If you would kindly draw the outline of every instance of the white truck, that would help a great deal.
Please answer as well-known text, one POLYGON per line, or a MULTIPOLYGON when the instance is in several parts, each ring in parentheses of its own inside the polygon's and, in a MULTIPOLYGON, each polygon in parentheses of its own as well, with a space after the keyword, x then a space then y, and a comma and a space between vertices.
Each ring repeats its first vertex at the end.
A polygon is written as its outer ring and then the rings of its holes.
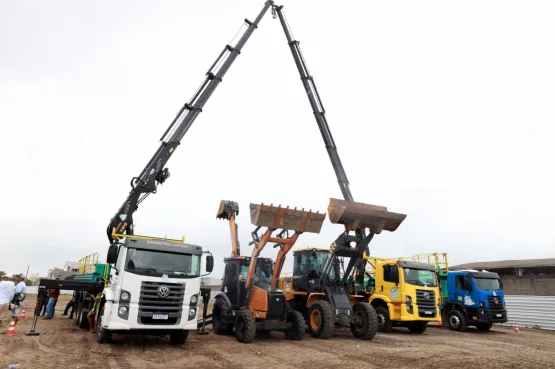
MULTIPOLYGON (((109 282, 103 291, 96 319, 96 338, 99 343, 107 342, 113 333, 133 333, 169 335, 172 343, 181 344, 186 341, 189 331, 197 329, 198 304, 201 297, 200 290, 202 247, 186 243, 182 240, 173 240, 131 235, 114 235, 120 241, 110 246, 107 257, 107 263, 111 265, 109 282)), ((213 257, 209 252, 206 258, 206 275, 213 270, 213 257)), ((87 304, 81 304, 81 311, 76 315, 83 320, 84 310, 90 311, 92 300, 87 304)))

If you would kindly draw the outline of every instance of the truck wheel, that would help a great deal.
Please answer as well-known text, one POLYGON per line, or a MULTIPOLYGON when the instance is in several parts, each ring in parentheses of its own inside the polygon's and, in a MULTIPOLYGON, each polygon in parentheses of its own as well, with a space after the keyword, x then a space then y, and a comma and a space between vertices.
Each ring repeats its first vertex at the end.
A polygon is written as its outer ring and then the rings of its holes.
POLYGON ((488 331, 492 328, 493 324, 491 323, 478 323, 477 322, 476 327, 479 331, 488 331))
POLYGON ((367 340, 371 340, 376 334, 378 329, 378 321, 376 312, 373 306, 368 303, 364 302, 359 302, 354 305, 354 314, 356 319, 356 323, 351 323, 351 330, 353 334, 356 338, 367 340))
POLYGON ((170 341, 172 344, 179 345, 183 344, 186 342, 189 332, 188 330, 177 330, 179 331, 174 331, 170 333, 170 341))
POLYGON ((384 333, 390 333, 392 330, 392 321, 391 323, 389 312, 387 308, 382 306, 378 306, 375 310, 377 315, 378 325, 378 331, 384 333))
POLYGON ((78 327, 82 329, 88 329, 89 327, 88 318, 87 320, 88 309, 81 309, 79 313, 78 322, 78 327))
POLYGON ((407 327, 411 333, 416 333, 420 334, 425 332, 427 328, 427 322, 415 322, 413 323, 412 323, 407 327))
POLYGON ((456 310, 451 310, 447 315, 448 321, 448 325, 450 330, 457 331, 461 332, 466 330, 466 324, 465 319, 463 315, 460 311, 456 310))
POLYGON ((287 314, 287 322, 292 322, 292 328, 288 331, 285 332, 285 338, 288 340, 302 340, 303 336, 305 332, 305 323, 304 318, 301 313, 295 310, 290 310, 287 314))
POLYGON ((312 303, 309 308, 308 323, 309 330, 314 338, 327 339, 333 335, 335 320, 334 313, 331 304, 328 302, 323 300, 319 300, 312 303))
POLYGON ((109 342, 111 338, 112 333, 108 329, 104 329, 102 326, 103 311, 98 317, 96 324, 96 332, 95 334, 97 343, 101 344, 109 342))
POLYGON ((212 325, 214 333, 221 335, 225 335, 229 334, 233 330, 233 326, 223 321, 222 315, 222 311, 228 310, 227 302, 221 298, 218 298, 215 303, 213 307, 212 316, 212 325))
POLYGON ((250 343, 253 341, 256 334, 256 323, 254 317, 250 311, 243 311, 238 314, 235 326, 236 337, 239 342, 244 343, 250 343))

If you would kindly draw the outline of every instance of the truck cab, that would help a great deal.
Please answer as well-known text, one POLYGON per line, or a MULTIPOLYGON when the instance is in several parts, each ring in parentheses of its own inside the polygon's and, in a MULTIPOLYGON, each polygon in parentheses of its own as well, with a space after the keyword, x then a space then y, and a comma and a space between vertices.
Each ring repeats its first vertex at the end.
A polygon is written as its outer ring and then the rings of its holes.
POLYGON ((411 261, 366 257, 372 267, 367 274, 365 286, 365 294, 376 311, 378 318, 378 331, 383 332, 390 332, 393 326, 407 327, 412 333, 422 333, 426 330, 428 322, 442 322, 439 307, 439 284, 436 270, 434 266, 430 264, 411 261))
POLYGON ((443 315, 450 329, 457 331, 464 331, 467 326, 474 326, 480 330, 487 330, 491 329, 493 323, 503 323, 507 322, 507 313, 506 309, 502 283, 498 274, 491 272, 471 270, 461 271, 451 271, 440 273, 440 281, 443 293, 442 304, 443 315))
MULTIPOLYGON (((202 246, 183 243, 184 240, 172 240, 140 236, 125 235, 123 240, 111 245, 108 252, 107 263, 111 264, 109 280, 102 294, 102 301, 97 315, 96 328, 97 341, 101 343, 107 342, 112 334, 134 333, 168 335, 173 343, 184 343, 190 330, 197 330, 198 302, 200 298, 201 261, 203 254, 202 246)), ((208 255, 206 259, 206 276, 213 270, 213 255, 208 255)))

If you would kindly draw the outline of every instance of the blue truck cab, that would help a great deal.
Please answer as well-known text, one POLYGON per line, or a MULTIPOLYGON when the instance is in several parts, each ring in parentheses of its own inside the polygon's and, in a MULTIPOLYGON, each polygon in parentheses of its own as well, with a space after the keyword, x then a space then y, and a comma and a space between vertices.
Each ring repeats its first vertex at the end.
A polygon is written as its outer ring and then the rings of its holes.
POLYGON ((492 272, 469 270, 463 271, 451 271, 439 273, 441 289, 441 306, 443 322, 447 322, 449 329, 456 331, 464 331, 467 326, 474 326, 478 329, 485 331, 491 329, 493 323, 507 323, 507 314, 502 282, 498 274, 492 272))

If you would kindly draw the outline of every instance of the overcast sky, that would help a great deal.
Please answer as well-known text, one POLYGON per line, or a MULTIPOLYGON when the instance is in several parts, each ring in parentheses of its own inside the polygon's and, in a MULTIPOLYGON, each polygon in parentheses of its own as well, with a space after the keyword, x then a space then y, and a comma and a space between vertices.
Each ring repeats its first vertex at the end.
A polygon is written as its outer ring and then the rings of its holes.
MULTIPOLYGON (((553 257, 555 206, 554 142, 555 102, 555 3, 548 1, 385 2, 320 0, 283 2, 294 37, 298 39, 326 109, 328 121, 357 201, 385 206, 408 217, 395 233, 383 232, 370 245, 375 256, 393 257, 431 252, 447 252, 452 263, 520 258, 553 257)), ((232 39, 246 17, 254 21, 264 1, 43 1, 1 1, 0 6, 0 153, 3 161, 0 213, 1 249, 0 270, 14 272, 47 273, 47 269, 98 251, 104 261, 108 245, 105 228, 128 194, 130 178, 139 174, 159 145, 158 140, 181 106, 192 96, 222 48, 232 39)), ((280 25, 268 12, 169 162, 171 178, 135 212, 136 234, 185 239, 212 251, 217 261, 213 277, 222 277, 224 257, 231 253, 227 222, 214 218, 221 198, 240 202, 239 223, 243 254, 251 253, 249 202, 282 204, 326 212, 329 198, 342 196, 280 25)), ((326 221, 320 235, 303 234, 296 245, 327 247, 343 229, 326 221)), ((269 246, 262 255, 276 258, 276 250, 269 246)), ((291 257, 283 269, 291 272, 291 257)))

